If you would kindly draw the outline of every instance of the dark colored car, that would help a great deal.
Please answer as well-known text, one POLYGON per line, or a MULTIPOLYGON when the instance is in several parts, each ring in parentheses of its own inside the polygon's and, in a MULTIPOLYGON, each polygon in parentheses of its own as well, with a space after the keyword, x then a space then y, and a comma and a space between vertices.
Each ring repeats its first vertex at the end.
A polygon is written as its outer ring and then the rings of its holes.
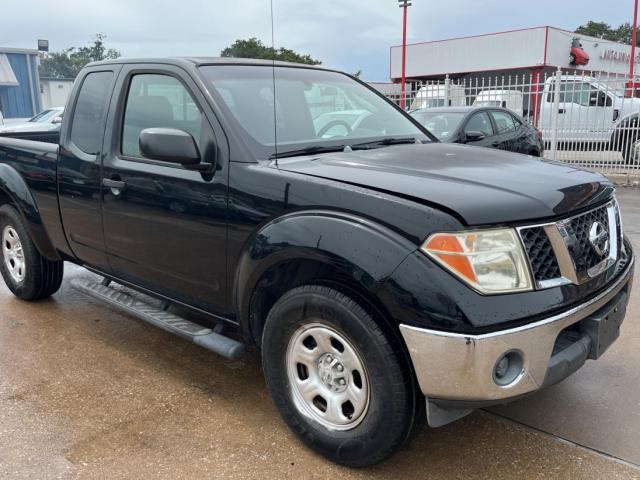
POLYGON ((466 144, 483 147, 493 148, 540 157, 544 150, 541 133, 534 127, 523 121, 519 116, 507 109, 494 107, 444 107, 415 110, 410 114, 442 142, 466 144))
MULTIPOLYGON (((433 428, 454 421, 478 407, 510 401, 564 379, 590 359, 598 359, 618 337, 632 285, 634 256, 624 234, 612 183, 600 174, 507 152, 438 142, 416 121, 363 82, 343 73, 314 66, 232 58, 117 60, 90 64, 76 78, 58 143, 0 137, 0 272, 15 296, 28 302, 54 295, 62 283, 65 260, 92 270, 105 280, 73 280, 80 291, 226 357, 239 358, 247 344, 260 349, 267 387, 283 419, 301 440, 328 459, 350 466, 365 466, 382 460, 406 443, 424 420, 433 428)), ((498 123, 484 110, 491 133, 498 123)))

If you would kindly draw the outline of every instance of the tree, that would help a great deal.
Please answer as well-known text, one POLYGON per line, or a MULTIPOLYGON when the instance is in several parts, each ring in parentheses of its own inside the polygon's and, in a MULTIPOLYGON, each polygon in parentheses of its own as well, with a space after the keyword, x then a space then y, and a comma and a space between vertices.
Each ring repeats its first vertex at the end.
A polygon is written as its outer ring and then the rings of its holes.
MULTIPOLYGON (((629 44, 631 44, 632 38, 632 27, 630 23, 624 23, 615 28, 605 22, 601 22, 589 21, 587 24, 579 26, 575 31, 575 33, 591 36, 607 40, 629 44)), ((637 46, 640 46, 640 37, 637 41, 637 46)))
POLYGON ((68 48, 59 52, 41 53, 40 60, 40 69, 39 73, 41 77, 64 78, 75 78, 83 67, 90 62, 119 58, 122 54, 118 51, 111 48, 107 49, 104 42, 106 35, 102 34, 97 34, 94 38, 93 43, 79 48, 73 47, 68 48))
POLYGON ((249 58, 274 60, 300 63, 312 65, 318 65, 323 62, 313 59, 309 54, 300 54, 289 49, 282 47, 278 49, 264 45, 259 39, 254 37, 247 40, 237 40, 231 45, 222 50, 220 54, 223 57, 249 58))

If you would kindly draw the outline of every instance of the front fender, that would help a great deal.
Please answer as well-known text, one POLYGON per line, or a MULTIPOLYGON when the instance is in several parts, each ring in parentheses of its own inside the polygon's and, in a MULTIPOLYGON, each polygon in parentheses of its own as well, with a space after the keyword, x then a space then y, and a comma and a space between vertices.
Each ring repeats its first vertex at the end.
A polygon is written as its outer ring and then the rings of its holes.
POLYGON ((25 181, 19 173, 12 167, 6 164, 0 164, 0 191, 9 198, 24 220, 33 241, 36 247, 41 254, 48 259, 53 260, 61 260, 49 237, 46 231, 39 211, 36 203, 25 181))
POLYGON ((329 264, 370 291, 381 285, 400 263, 418 247, 398 233, 373 221, 350 214, 334 211, 308 210, 293 213, 280 217, 261 227, 247 242, 239 259, 234 281, 234 299, 242 328, 249 328, 249 317, 252 294, 264 273, 278 264, 295 260, 310 260, 329 264))

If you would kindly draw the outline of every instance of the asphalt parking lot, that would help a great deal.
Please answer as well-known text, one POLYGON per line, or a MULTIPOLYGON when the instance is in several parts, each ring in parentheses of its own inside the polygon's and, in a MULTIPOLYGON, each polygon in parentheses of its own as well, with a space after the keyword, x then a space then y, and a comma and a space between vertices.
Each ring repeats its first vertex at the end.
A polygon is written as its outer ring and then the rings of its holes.
MULTIPOLYGON (((63 288, 53 299, 29 305, 13 298, 3 284, 0 288, 0 479, 112 478, 338 478, 521 479, 640 479, 640 331, 640 281, 635 284, 621 338, 599 362, 588 362, 579 372, 562 383, 536 395, 504 407, 478 412, 459 422, 437 430, 424 430, 407 448, 383 464, 366 470, 351 470, 335 466, 303 447, 289 432, 277 414, 265 387, 258 355, 253 353, 241 361, 229 361, 88 299, 70 288, 71 278, 91 275, 69 265, 63 288)), ((627 236, 640 248, 640 189, 619 190, 627 236)))

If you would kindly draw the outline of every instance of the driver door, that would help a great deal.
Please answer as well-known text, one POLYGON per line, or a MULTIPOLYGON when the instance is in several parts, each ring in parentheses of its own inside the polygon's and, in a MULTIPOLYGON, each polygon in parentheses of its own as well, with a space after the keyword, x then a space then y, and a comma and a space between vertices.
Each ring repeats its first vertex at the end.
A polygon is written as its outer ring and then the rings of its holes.
POLYGON ((217 123, 212 122, 213 112, 207 113, 208 105, 193 82, 180 68, 134 65, 122 72, 118 89, 121 97, 113 99, 111 124, 118 126, 109 133, 110 149, 103 166, 103 225, 108 259, 115 276, 173 299, 214 312, 221 310, 226 298, 226 230, 227 148, 217 123), (140 152, 138 138, 142 130, 155 127, 178 129, 189 133, 197 144, 202 161, 216 167, 206 172, 188 170, 179 165, 144 158, 140 152))

